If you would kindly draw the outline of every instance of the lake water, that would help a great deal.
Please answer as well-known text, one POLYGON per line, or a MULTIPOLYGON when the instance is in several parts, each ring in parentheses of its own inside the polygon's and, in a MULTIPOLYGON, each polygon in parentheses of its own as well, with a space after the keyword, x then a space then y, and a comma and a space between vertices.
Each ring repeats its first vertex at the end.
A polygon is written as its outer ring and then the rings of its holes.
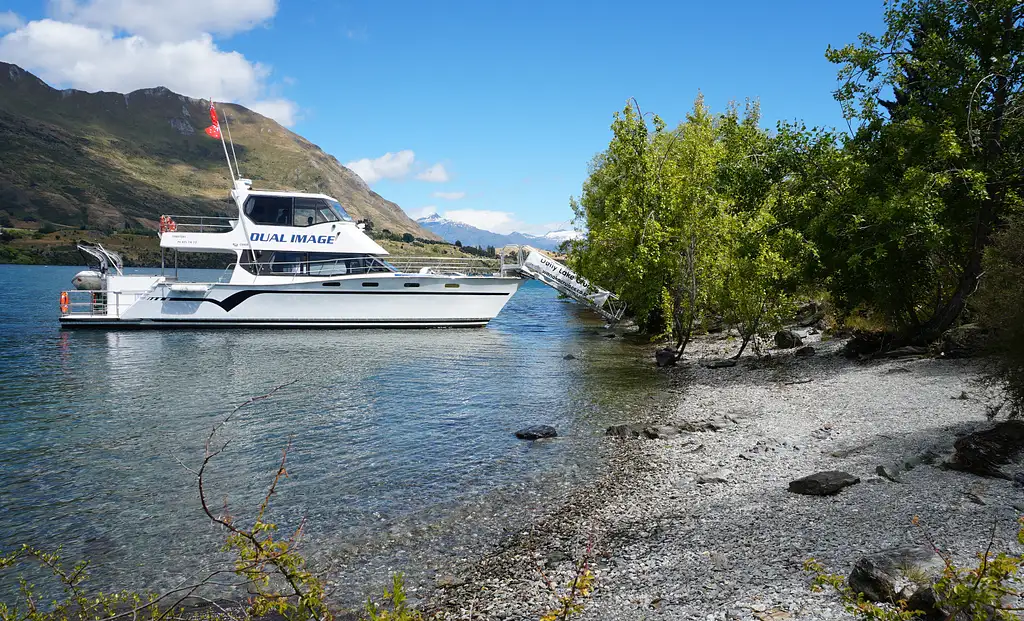
MULTIPOLYGON (((27 543, 46 548, 62 545, 65 557, 90 559, 93 588, 165 589, 224 559, 217 550, 224 536, 201 512, 192 469, 200 465, 209 430, 237 404, 294 380, 271 399, 240 411, 218 437, 231 443, 213 463, 208 483, 210 504, 241 519, 252 516, 289 442, 288 473, 273 501, 271 518, 288 531, 305 519, 304 551, 332 578, 339 602, 354 602, 383 585, 389 571, 408 571, 413 587, 474 558, 602 469, 603 430, 646 402, 660 381, 640 348, 621 338, 605 339, 600 319, 536 282, 527 283, 488 328, 455 330, 279 330, 61 331, 57 297, 80 267, 0 266, 0 521, 0 550, 27 543), (515 429, 538 423, 555 425, 562 438, 530 444, 513 438, 515 429)), ((181 271, 193 280, 216 279, 219 271, 181 271)), ((0 596, 16 587, 12 574, 0 574, 0 596)))

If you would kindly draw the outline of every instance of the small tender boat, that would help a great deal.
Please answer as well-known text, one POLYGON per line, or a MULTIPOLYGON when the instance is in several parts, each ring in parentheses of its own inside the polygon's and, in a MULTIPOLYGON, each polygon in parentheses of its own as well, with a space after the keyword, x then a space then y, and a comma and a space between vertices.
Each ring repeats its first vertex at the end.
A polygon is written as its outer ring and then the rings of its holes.
POLYGON ((237 210, 235 218, 162 216, 160 220, 160 248, 177 252, 229 253, 235 259, 218 282, 184 283, 169 275, 125 275, 120 257, 98 245, 80 245, 80 249, 98 261, 100 267, 79 273, 73 280, 76 289, 61 293, 61 324, 65 327, 357 327, 480 327, 495 318, 524 280, 517 276, 503 276, 494 261, 443 258, 430 260, 390 259, 388 252, 365 234, 361 225, 354 222, 337 200, 322 194, 253 190, 248 179, 235 180, 230 194, 237 210))

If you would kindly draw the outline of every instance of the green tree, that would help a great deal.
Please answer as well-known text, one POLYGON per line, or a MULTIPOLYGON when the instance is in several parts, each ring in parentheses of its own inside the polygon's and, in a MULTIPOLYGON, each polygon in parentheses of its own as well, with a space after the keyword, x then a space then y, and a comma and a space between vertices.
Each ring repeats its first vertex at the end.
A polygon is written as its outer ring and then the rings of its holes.
POLYGON ((650 126, 632 104, 614 118, 612 141, 608 149, 594 159, 582 196, 573 205, 577 218, 589 231, 587 237, 570 245, 571 262, 583 275, 614 290, 633 312, 641 329, 651 334, 672 333, 680 357, 695 332, 720 319, 738 326, 743 337, 740 354, 752 338, 776 328, 789 308, 790 295, 799 282, 802 258, 809 253, 802 235, 776 217, 783 204, 790 210, 788 159, 796 149, 789 134, 779 138, 761 129, 758 105, 750 103, 742 113, 733 105, 725 115, 714 115, 699 97, 686 120, 671 133, 655 115, 650 126))
POLYGON ((957 0, 891 0, 885 7, 886 32, 881 37, 862 33, 859 44, 828 50, 827 58, 840 65, 837 96, 851 125, 852 135, 845 146, 850 188, 839 200, 824 202, 812 228, 835 301, 846 311, 865 304, 882 312, 907 339, 933 339, 957 320, 982 276, 982 258, 994 228, 1021 204, 1022 74, 1021 50, 1024 45, 1024 6, 1014 0, 989 0, 973 3, 957 0))

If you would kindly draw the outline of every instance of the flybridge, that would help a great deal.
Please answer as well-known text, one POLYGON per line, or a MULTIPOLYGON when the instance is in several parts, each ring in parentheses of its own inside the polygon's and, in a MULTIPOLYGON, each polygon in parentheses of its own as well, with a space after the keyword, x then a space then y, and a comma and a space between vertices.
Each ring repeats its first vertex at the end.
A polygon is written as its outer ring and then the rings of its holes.
POLYGON ((616 323, 621 320, 626 306, 612 293, 593 284, 564 265, 534 248, 527 246, 510 246, 502 249, 501 272, 502 276, 511 273, 540 281, 593 310, 610 323, 616 323))

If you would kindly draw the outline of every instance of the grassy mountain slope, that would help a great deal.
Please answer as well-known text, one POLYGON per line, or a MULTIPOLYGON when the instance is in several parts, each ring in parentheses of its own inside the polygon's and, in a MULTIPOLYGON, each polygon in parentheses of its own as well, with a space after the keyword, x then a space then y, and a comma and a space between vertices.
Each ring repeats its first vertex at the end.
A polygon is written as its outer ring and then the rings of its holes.
MULTIPOLYGON (((125 94, 54 89, 17 66, 0 62, 0 215, 17 225, 37 226, 42 222, 94 229, 155 228, 160 214, 225 214, 234 209, 227 197, 230 184, 221 144, 201 131, 209 124, 208 102, 192 99, 159 87, 125 94)), ((227 115, 242 175, 254 180, 254 188, 317 191, 336 197, 356 219, 370 218, 377 230, 386 229, 432 240, 438 238, 409 219, 395 203, 383 199, 334 157, 270 119, 238 105, 217 104, 222 118, 227 115)))

